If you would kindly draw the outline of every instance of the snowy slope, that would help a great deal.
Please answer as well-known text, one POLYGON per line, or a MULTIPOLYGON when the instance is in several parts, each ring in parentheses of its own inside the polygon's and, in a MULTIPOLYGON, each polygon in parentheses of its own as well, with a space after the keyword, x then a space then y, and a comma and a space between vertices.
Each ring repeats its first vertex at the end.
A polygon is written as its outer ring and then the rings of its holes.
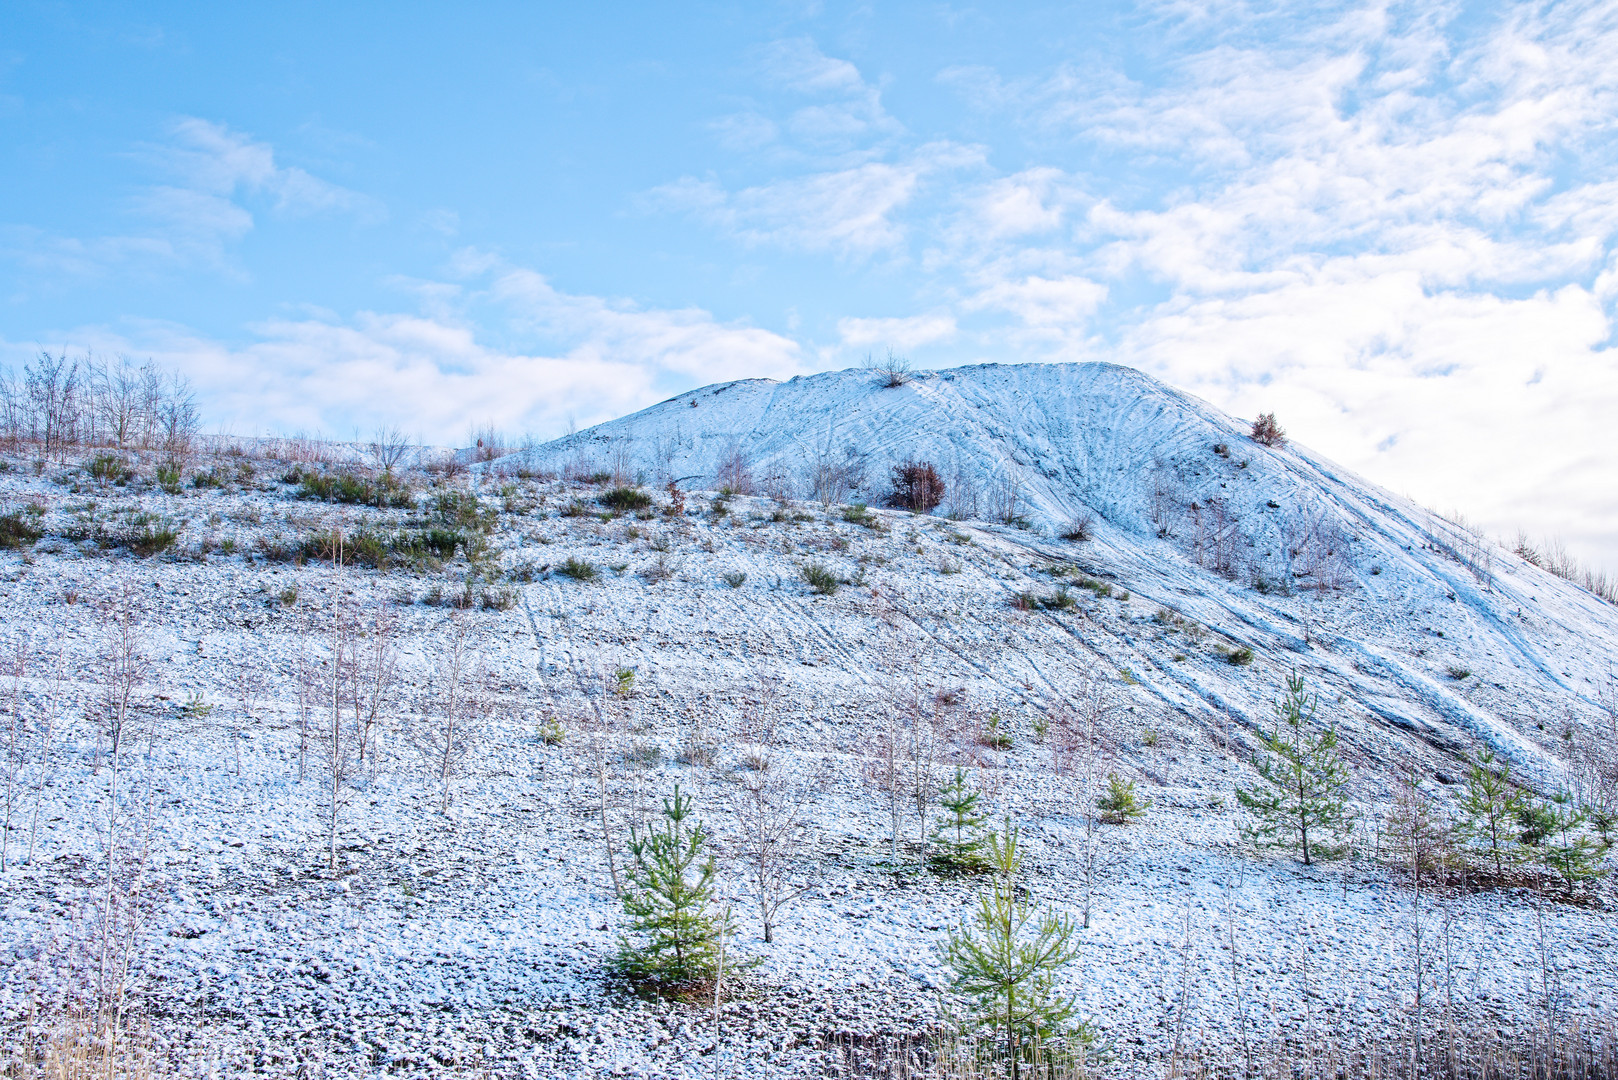
MULTIPOLYGON (((800 498, 810 497, 815 462, 844 460, 851 450, 864 461, 866 482, 857 497, 880 503, 891 466, 906 459, 930 461, 954 489, 976 489, 966 514, 990 517, 994 488, 1009 484, 1019 493, 1016 513, 1032 525, 1021 544, 1047 559, 1084 559, 1155 601, 1260 652, 1294 651, 1326 666, 1369 719, 1451 754, 1489 744, 1553 783, 1554 765, 1518 732, 1551 719, 1571 701, 1594 711, 1618 644, 1618 609, 1292 442, 1275 450, 1250 441, 1247 424, 1129 367, 1092 363, 977 366, 920 374, 903 386, 889 387, 873 372, 855 369, 777 381, 747 380, 706 387, 530 450, 527 466, 581 475, 618 465, 659 486, 672 479, 692 489, 717 488, 721 463, 739 450, 761 488, 771 476, 800 498), (1087 509, 1098 518, 1094 544, 1074 545, 1052 538, 1087 509)), ((1168 702, 1253 713, 1251 704, 1223 688, 1167 679, 1157 689, 1168 702)))

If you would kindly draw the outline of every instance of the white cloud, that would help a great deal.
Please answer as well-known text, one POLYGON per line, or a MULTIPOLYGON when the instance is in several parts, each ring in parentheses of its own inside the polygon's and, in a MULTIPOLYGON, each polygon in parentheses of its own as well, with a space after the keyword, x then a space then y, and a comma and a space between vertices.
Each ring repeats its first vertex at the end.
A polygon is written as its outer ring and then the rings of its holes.
POLYGON ((789 377, 804 372, 798 344, 758 328, 718 322, 706 311, 647 309, 622 301, 559 292, 537 273, 468 251, 458 265, 475 270, 475 289, 439 282, 402 283, 423 300, 424 312, 361 312, 346 320, 324 317, 267 320, 250 328, 252 340, 230 345, 172 324, 148 323, 121 331, 89 326, 61 336, 79 347, 153 357, 188 374, 197 385, 209 421, 239 434, 320 430, 343 438, 387 422, 435 442, 462 442, 472 424, 490 421, 509 431, 554 436, 570 416, 586 424, 635 410, 694 384, 749 377, 789 377), (532 341, 541 347, 520 351, 491 345, 466 313, 480 302, 498 316, 501 338, 532 341))
POLYGON ((881 346, 907 350, 951 340, 957 336, 956 319, 946 311, 910 317, 844 318, 838 320, 837 329, 843 345, 849 348, 881 346))
POLYGON ((899 164, 874 162, 728 192, 715 181, 686 178, 648 193, 647 204, 689 212, 747 243, 860 258, 901 246, 907 229, 894 218, 911 201, 924 181, 934 174, 981 164, 980 151, 942 143, 925 145, 899 164))
POLYGON ((115 272, 197 267, 243 276, 230 260, 230 248, 253 230, 257 221, 247 202, 264 198, 271 213, 294 217, 340 212, 371 223, 386 216, 378 201, 325 181, 301 169, 277 165, 273 147, 206 120, 185 117, 172 125, 168 142, 144 147, 141 155, 172 182, 145 186, 131 197, 128 208, 143 224, 128 234, 83 238, 54 235, 35 229, 12 227, 5 231, 4 254, 34 269, 78 277, 100 277, 115 272))

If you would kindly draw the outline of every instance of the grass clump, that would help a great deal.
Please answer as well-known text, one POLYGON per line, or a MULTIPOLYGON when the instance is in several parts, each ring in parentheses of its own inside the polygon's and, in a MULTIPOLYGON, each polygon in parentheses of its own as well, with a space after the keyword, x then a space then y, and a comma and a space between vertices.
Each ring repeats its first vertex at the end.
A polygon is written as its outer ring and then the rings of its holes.
POLYGON ((152 557, 167 551, 178 539, 178 531, 169 519, 142 513, 134 517, 120 539, 135 555, 142 557, 152 557))
POLYGON ((744 585, 747 579, 747 573, 740 571, 731 571, 721 575, 724 581, 731 589, 739 589, 744 585))
POLYGON ((830 596, 836 593, 842 582, 828 567, 818 562, 812 562, 804 565, 801 569, 802 578, 816 594, 830 596))
POLYGON ((576 557, 570 557, 558 566, 556 572, 572 579, 577 582, 584 583, 594 581, 599 577, 600 571, 594 564, 576 557))
POLYGON ((854 524, 877 531, 881 531, 881 524, 879 518, 869 510, 868 505, 860 502, 844 508, 841 516, 843 521, 854 524))
POLYGON ((1250 665, 1254 659, 1254 653, 1251 647, 1241 646, 1225 653, 1225 659, 1228 664, 1239 667, 1250 665))
POLYGON ((394 476, 387 474, 372 479, 354 472, 342 472, 323 474, 295 470, 287 476, 294 477, 299 484, 297 498, 343 504, 367 506, 382 509, 408 508, 414 506, 414 493, 394 476))
POLYGON ((651 507, 652 499, 649 494, 636 488, 625 486, 612 489, 598 497, 597 501, 603 506, 620 514, 645 510, 651 507))
POLYGON ((0 515, 0 549, 18 549, 31 544, 43 537, 44 531, 40 523, 43 516, 43 510, 34 504, 0 515))

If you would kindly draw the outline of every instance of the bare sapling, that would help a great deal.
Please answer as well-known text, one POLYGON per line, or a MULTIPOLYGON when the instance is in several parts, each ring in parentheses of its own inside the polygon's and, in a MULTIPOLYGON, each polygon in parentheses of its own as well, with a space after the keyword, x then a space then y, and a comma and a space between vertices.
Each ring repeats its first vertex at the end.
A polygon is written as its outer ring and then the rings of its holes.
POLYGON ((109 770, 104 831, 105 842, 104 889, 99 906, 99 930, 96 953, 97 1001, 105 1022, 110 1023, 115 1036, 121 1032, 130 967, 135 953, 153 802, 149 797, 142 821, 132 792, 127 810, 122 797, 126 751, 137 735, 133 705, 136 691, 150 675, 150 662, 134 611, 133 593, 127 588, 103 610, 104 642, 97 669, 102 717, 98 729, 106 733, 109 770))
POLYGON ((343 665, 352 647, 353 630, 352 619, 336 598, 335 591, 329 630, 327 670, 321 676, 323 715, 317 746, 321 769, 323 808, 329 871, 335 874, 337 867, 337 852, 342 810, 346 800, 345 790, 351 782, 355 768, 356 750, 351 730, 344 722, 343 699, 341 694, 343 665))
POLYGON ((452 622, 447 642, 443 645, 421 701, 413 741, 432 772, 440 794, 440 814, 448 813, 456 780, 462 776, 491 707, 485 671, 469 637, 469 626, 457 620, 452 622))
POLYGON ((576 744, 585 756, 589 770, 597 784, 597 816, 600 824, 602 851, 615 897, 623 898, 623 884, 618 866, 615 828, 612 822, 613 797, 612 768, 617 760, 621 733, 615 712, 605 707, 589 693, 589 689, 581 675, 578 691, 586 705, 575 725, 581 736, 576 744))
POLYGON ((874 707, 878 720, 878 727, 868 746, 864 772, 868 784, 879 792, 886 802, 889 816, 890 868, 897 875, 900 867, 899 846, 902 813, 907 797, 907 769, 904 755, 909 736, 905 728, 903 712, 890 701, 884 701, 874 707))
POLYGON ((308 651, 307 638, 300 634, 298 641, 298 649, 293 668, 294 688, 298 728, 298 752, 297 756, 298 780, 300 784, 306 779, 307 763, 312 740, 314 736, 315 716, 319 702, 321 681, 308 651))
POLYGON ((764 943, 773 943, 773 931, 781 908, 813 887, 814 875, 805 873, 801 863, 811 839, 807 813, 813 798, 812 789, 777 768, 745 774, 734 797, 734 808, 741 835, 740 849, 748 882, 760 914, 764 943))
POLYGON ((26 636, 19 640, 11 657, 6 659, 6 671, 9 681, 3 767, 5 786, 3 816, 0 820, 0 873, 4 873, 9 864, 9 845, 16 800, 20 794, 19 783, 25 751, 24 680, 27 671, 28 641, 26 636))
POLYGON ((52 746, 62 699, 66 670, 65 645, 59 641, 51 666, 44 703, 39 755, 32 786, 33 810, 30 828, 27 862, 32 865, 35 859, 44 793, 52 778, 52 746))
POLYGON ((778 676, 760 676, 742 706, 742 737, 744 744, 743 763, 755 771, 767 771, 771 764, 771 756, 775 744, 784 684, 778 676))
POLYGON ((236 698, 237 709, 233 712, 225 711, 226 724, 231 737, 235 774, 239 779, 242 775, 241 743, 246 728, 250 723, 265 689, 265 681, 262 673, 254 663, 244 658, 233 667, 230 682, 236 698))
POLYGON ((916 811, 920 860, 925 865, 928 857, 927 846, 931 807, 940 790, 940 780, 937 774, 940 748, 944 738, 945 721, 935 712, 930 712, 921 696, 913 688, 904 703, 908 734, 907 753, 908 793, 916 811))
POLYGON ((370 620, 357 628, 357 636, 345 669, 357 749, 357 768, 363 770, 370 755, 372 769, 376 768, 374 744, 379 720, 394 699, 398 677, 398 656, 395 644, 398 623, 383 607, 372 610, 370 620))

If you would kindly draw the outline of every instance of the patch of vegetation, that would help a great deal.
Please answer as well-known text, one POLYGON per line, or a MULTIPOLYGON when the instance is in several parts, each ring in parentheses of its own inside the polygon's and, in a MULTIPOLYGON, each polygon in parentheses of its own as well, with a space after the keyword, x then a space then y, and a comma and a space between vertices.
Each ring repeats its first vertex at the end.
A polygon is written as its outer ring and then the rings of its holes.
POLYGON ((167 493, 172 495, 180 493, 182 477, 179 465, 172 463, 166 463, 157 467, 154 474, 154 478, 158 485, 167 493))
POLYGON ((44 530, 41 524, 43 509, 35 505, 31 505, 0 515, 0 549, 17 549, 30 545, 43 537, 44 530))
POLYGON ((739 589, 747 581, 747 573, 740 571, 731 571, 721 575, 724 581, 731 589, 739 589))
POLYGON ((1469 668, 1457 665, 1449 665, 1446 669, 1446 673, 1450 679, 1461 681, 1471 677, 1472 673, 1469 668))
POLYGON ((1230 650, 1224 655, 1227 663, 1233 666, 1248 666, 1253 662, 1254 653, 1251 647, 1243 646, 1230 650))
POLYGON ((440 493, 434 500, 433 511, 440 523, 451 528, 476 532, 488 532, 496 524, 498 513, 492 508, 483 507, 477 495, 470 491, 451 489, 440 493))
POLYGON ((172 547, 178 537, 178 530, 169 519, 143 513, 132 518, 128 527, 120 535, 119 540, 137 556, 150 557, 160 554, 172 547))
POLYGON ((333 503, 368 506, 381 509, 414 507, 414 493, 395 476, 388 474, 372 478, 350 471, 323 474, 294 469, 286 477, 296 477, 299 488, 296 494, 299 498, 333 503))
POLYGON ((110 454, 102 454, 91 460, 85 467, 86 471, 91 478, 103 484, 110 483, 119 486, 126 486, 136 475, 123 458, 110 454))
POLYGON ((1136 794, 1136 783, 1132 780, 1126 780, 1111 772, 1106 778, 1107 789, 1096 801, 1102 823, 1123 825, 1144 816, 1151 800, 1140 800, 1136 794))
POLYGON ((586 560, 582 560, 576 557, 570 557, 556 568, 556 572, 581 583, 591 582, 598 578, 600 571, 595 565, 586 560))
POLYGON ((882 526, 876 514, 871 513, 867 505, 863 503, 857 503, 844 508, 841 516, 843 521, 865 527, 879 532, 882 526))
POLYGON ((597 502, 614 511, 621 514, 645 510, 653 506, 650 494, 636 488, 624 486, 612 489, 597 498, 597 502))
POLYGON ((824 564, 812 561, 801 568, 801 576, 816 594, 829 596, 835 594, 842 583, 838 577, 824 564))

